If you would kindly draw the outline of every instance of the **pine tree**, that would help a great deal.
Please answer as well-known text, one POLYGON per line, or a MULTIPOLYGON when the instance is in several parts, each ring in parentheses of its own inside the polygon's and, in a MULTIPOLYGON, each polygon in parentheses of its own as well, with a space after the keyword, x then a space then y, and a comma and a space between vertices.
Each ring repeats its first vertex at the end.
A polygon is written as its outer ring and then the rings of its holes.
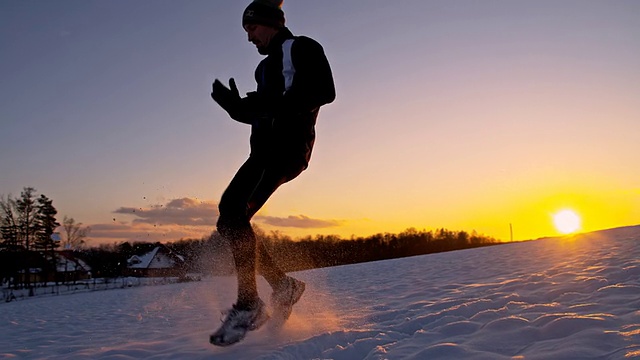
POLYGON ((52 238, 56 228, 60 226, 55 217, 57 211, 53 205, 51 200, 44 195, 41 195, 37 200, 38 204, 36 217, 37 227, 37 237, 35 247, 46 251, 49 249, 54 249, 60 245, 52 238))
POLYGON ((53 236, 56 228, 60 226, 55 217, 57 211, 52 204, 53 201, 44 195, 42 193, 37 200, 37 212, 36 216, 37 228, 36 240, 34 244, 35 248, 43 251, 45 259, 48 259, 48 266, 43 271, 46 279, 52 272, 54 280, 56 278, 57 266, 57 258, 55 250, 59 245, 59 242, 53 240, 53 236))

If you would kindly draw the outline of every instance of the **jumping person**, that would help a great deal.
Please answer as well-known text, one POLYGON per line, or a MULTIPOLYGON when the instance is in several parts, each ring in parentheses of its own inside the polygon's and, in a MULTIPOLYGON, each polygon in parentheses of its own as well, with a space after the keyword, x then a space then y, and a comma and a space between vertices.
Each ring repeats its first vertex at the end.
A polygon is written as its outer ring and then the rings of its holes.
POLYGON ((321 45, 311 38, 293 35, 285 25, 284 13, 281 8, 282 1, 254 0, 243 12, 242 24, 250 42, 256 46, 259 53, 267 56, 259 64, 255 72, 257 90, 241 98, 233 78, 229 79, 229 88, 217 79, 213 83, 211 96, 234 120, 251 125, 250 155, 238 171, 223 194, 219 206, 218 232, 229 241, 237 271, 238 289, 237 301, 227 313, 221 327, 209 337, 213 345, 226 346, 242 340, 248 331, 256 330, 270 318, 265 304, 259 297, 256 281, 256 270, 262 275, 272 287, 271 302, 274 321, 285 322, 305 289, 305 283, 287 275, 275 264, 264 245, 258 241, 250 223, 252 218, 279 186, 295 178, 307 168, 315 139, 315 123, 321 106, 332 102, 335 98, 335 88, 330 67, 321 45))

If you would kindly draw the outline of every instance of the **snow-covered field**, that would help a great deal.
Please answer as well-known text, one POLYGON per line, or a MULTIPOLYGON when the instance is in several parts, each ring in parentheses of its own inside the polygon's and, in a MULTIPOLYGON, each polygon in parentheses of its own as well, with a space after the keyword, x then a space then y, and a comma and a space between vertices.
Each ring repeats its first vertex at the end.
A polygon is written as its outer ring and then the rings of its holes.
MULTIPOLYGON (((217 348, 208 344, 208 336, 219 324, 220 311, 228 307, 235 298, 235 278, 211 278, 200 282, 110 290, 32 299, 0 304, 0 358, 103 359, 458 359, 621 359, 640 358, 640 227, 630 227, 566 238, 550 239, 386 261, 307 271, 293 274, 308 283, 307 291, 283 329, 264 328, 252 333, 241 343, 228 348, 217 348)), ((263 281, 260 285, 265 299, 269 296, 268 287, 263 281)))

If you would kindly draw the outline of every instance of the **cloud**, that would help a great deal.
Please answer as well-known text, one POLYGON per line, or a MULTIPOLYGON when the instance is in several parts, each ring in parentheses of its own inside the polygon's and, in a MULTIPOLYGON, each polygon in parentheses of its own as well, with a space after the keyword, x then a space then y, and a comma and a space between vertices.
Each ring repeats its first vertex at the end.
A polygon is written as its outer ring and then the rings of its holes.
POLYGON ((154 205, 148 208, 121 207, 113 213, 129 215, 136 217, 133 221, 134 224, 168 225, 189 226, 203 226, 210 227, 215 226, 215 220, 218 215, 217 204, 212 201, 205 201, 184 197, 186 198, 175 199, 163 205, 154 205))
POLYGON ((90 224, 90 232, 88 238, 91 243, 118 242, 130 241, 157 242, 173 241, 183 238, 193 238, 197 239, 208 236, 215 228, 216 220, 218 216, 217 203, 212 201, 206 201, 186 197, 171 200, 164 204, 152 205, 148 207, 121 207, 114 211, 113 214, 131 216, 135 218, 131 221, 123 221, 121 216, 113 217, 109 223, 90 224))
POLYGON ((158 242, 175 241, 179 239, 187 238, 198 239, 210 235, 213 229, 210 227, 194 226, 162 225, 154 225, 143 223, 135 223, 117 222, 115 221, 111 224, 96 224, 90 225, 90 231, 88 238, 90 244, 128 241, 133 242, 158 242))
POLYGON ((295 216, 289 216, 285 218, 280 217, 264 216, 256 216, 255 219, 265 223, 269 225, 280 227, 311 228, 321 228, 336 227, 342 225, 344 221, 337 220, 333 220, 313 219, 309 217, 302 215, 295 216))
MULTIPOLYGON (((219 214, 216 202, 185 197, 171 200, 164 204, 154 205, 146 207, 120 207, 112 213, 118 215, 110 219, 108 223, 91 224, 88 238, 91 243, 120 242, 128 241, 133 242, 139 241, 144 242, 159 242, 173 241, 183 238, 190 238, 197 239, 209 236, 215 229, 215 225, 219 214), (123 220, 122 216, 133 217, 132 221, 123 220)), ((314 219, 304 215, 297 215, 285 217, 279 217, 256 215, 253 220, 270 226, 286 228, 315 229, 342 226, 345 221, 326 219, 314 219)))

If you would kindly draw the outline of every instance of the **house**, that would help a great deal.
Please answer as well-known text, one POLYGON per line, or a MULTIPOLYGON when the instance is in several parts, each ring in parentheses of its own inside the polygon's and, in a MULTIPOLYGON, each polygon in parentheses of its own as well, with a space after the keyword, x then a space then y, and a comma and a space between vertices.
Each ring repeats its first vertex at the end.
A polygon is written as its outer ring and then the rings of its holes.
POLYGON ((158 245, 150 251, 141 255, 134 255, 127 260, 127 273, 130 276, 145 277, 180 277, 185 275, 185 261, 183 257, 173 252, 164 245, 158 245))
POLYGON ((5 278, 16 284, 33 284, 48 281, 44 275, 47 270, 51 271, 48 263, 45 257, 40 252, 34 251, 22 251, 24 252, 8 253, 3 253, 3 264, 7 265, 5 278))
POLYGON ((64 283, 73 282, 91 278, 91 267, 81 259, 74 256, 72 251, 65 250, 63 251, 56 252, 56 281, 64 283))
POLYGON ((80 259, 75 257, 72 251, 57 251, 53 252, 29 251, 23 251, 21 252, 0 252, 0 263, 2 264, 0 274, 0 278, 7 280, 11 279, 17 283, 26 284, 45 283, 49 282, 64 283, 73 282, 91 278, 91 270, 90 266, 80 259))

